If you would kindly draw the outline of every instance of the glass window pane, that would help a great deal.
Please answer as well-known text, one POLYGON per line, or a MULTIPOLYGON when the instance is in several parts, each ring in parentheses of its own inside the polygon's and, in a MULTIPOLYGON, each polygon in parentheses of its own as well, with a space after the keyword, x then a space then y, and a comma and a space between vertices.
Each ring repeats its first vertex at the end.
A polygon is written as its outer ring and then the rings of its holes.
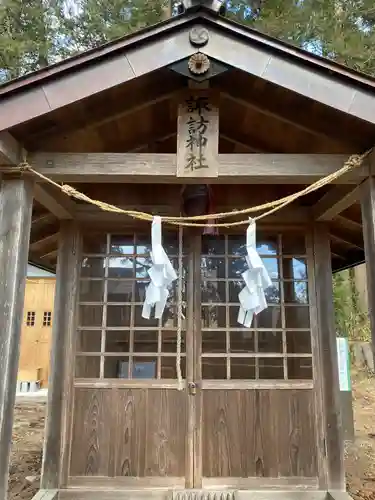
MULTIPOLYGON (((161 320, 161 326, 164 328, 177 328, 178 324, 178 315, 177 306, 171 304, 167 302, 166 306, 163 313, 161 320)), ((186 327, 186 322, 185 317, 181 317, 181 325, 184 330, 186 327)), ((186 310, 187 309, 183 308, 183 315, 186 316, 186 310)))
MULTIPOLYGON (((175 330, 172 331, 164 330, 162 332, 162 339, 161 352, 166 353, 176 353, 177 349, 177 331, 175 330)), ((185 346, 185 333, 181 331, 181 352, 185 352, 186 347, 185 346)))
POLYGON ((149 281, 148 280, 144 281, 138 280, 136 281, 135 282, 135 289, 134 302, 139 302, 143 303, 145 299, 146 290, 148 285, 149 285, 149 281))
POLYGON ((107 242, 106 244, 107 236, 104 234, 92 234, 88 235, 84 235, 83 240, 83 254, 106 254, 107 242))
POLYGON ((251 331, 246 330, 242 331, 230 331, 230 352, 234 353, 247 352, 255 352, 255 333, 251 331))
POLYGON ((107 306, 107 327, 129 327, 131 319, 131 305, 113 305, 107 306))
POLYGON ((203 280, 201 288, 201 297, 202 303, 226 303, 226 284, 224 281, 220 282, 209 281, 203 280))
POLYGON ((258 332, 258 352, 271 353, 283 353, 282 332, 265 332, 261 331, 263 332, 258 332))
POLYGON ((239 258, 229 258, 228 261, 228 278, 237 279, 242 279, 242 273, 244 273, 248 268, 248 266, 245 258, 241 257, 237 257, 239 258))
POLYGON ((305 254, 306 252, 305 237, 303 233, 299 232, 285 232, 282 236, 282 248, 283 254, 305 254))
POLYGON ((265 233, 260 230, 257 234, 257 250, 260 255, 275 255, 279 253, 278 248, 278 234, 273 234, 265 233))
POLYGON ((279 304, 281 299, 280 298, 280 286, 279 282, 273 282, 272 285, 265 290, 265 293, 267 304, 279 304))
POLYGON ((149 276, 148 272, 152 265, 152 262, 150 257, 136 257, 135 260, 135 274, 137 279, 141 279, 144 278, 148 280, 149 276))
POLYGON ((202 277, 207 278, 213 280, 218 279, 225 278, 225 259, 206 257, 201 257, 201 263, 202 277))
POLYGON ((128 257, 124 256, 125 257, 112 257, 108 259, 108 267, 109 265, 108 273, 108 277, 113 278, 134 278, 134 260, 132 257, 128 257))
POLYGON ((311 353, 311 336, 310 331, 303 331, 299 332, 286 332, 286 336, 287 352, 290 353, 307 353, 305 354, 311 353))
POLYGON ((100 280, 80 280, 80 302, 102 302, 104 297, 103 298, 104 290, 104 281, 100 280))
POLYGON ((226 331, 212 331, 208 332, 204 331, 202 334, 202 353, 226 353, 226 331))
POLYGON ((202 306, 201 310, 202 324, 202 328, 224 328, 226 325, 226 310, 225 306, 217 306, 212 305, 208 306, 202 306))
POLYGON ((224 358, 202 358, 202 379, 220 379, 222 380, 227 379, 227 360, 224 358))
POLYGON ((271 257, 262 257, 262 261, 269 275, 269 276, 272 280, 276 280, 279 279, 280 275, 280 271, 279 267, 280 259, 271 257))
POLYGON ((231 358, 231 379, 237 379, 244 380, 255 379, 255 365, 256 361, 255 358, 231 358))
POLYGON ((232 303, 238 304, 239 300, 238 296, 241 291, 244 287, 245 285, 244 280, 240 279, 241 280, 229 281, 229 302, 232 303))
POLYGON ((134 352, 139 352, 158 353, 158 331, 134 331, 134 352))
POLYGON ((309 311, 309 306, 285 306, 285 316, 286 328, 309 328, 310 324, 309 311))
POLYGON ((81 305, 79 308, 79 326, 102 326, 103 307, 98 305, 81 305))
POLYGON ((246 236, 243 234, 239 235, 232 235, 228 236, 228 255, 243 256, 245 256, 247 252, 246 249, 246 236))
POLYGON ((270 306, 264 310, 255 317, 255 321, 257 328, 270 329, 276 329, 282 327, 281 320, 281 312, 280 307, 270 306))
POLYGON ((283 258, 283 278, 286 279, 299 280, 303 280, 307 279, 307 266, 306 259, 302 258, 283 258))
POLYGON ((130 344, 129 345, 130 339, 130 332, 127 330, 107 330, 106 333, 105 351, 110 353, 121 352, 129 352, 130 344))
POLYGON ((308 296, 308 289, 307 282, 297 281, 292 282, 284 282, 284 299, 286 303, 293 303, 308 304, 309 299, 308 296))
POLYGON ((111 235, 110 254, 120 254, 133 255, 134 251, 134 238, 131 234, 131 236, 111 235))
POLYGON ((102 334, 101 330, 78 330, 77 333, 77 352, 99 352, 100 354, 101 348, 101 340, 102 334))
POLYGON ((80 378, 99 378, 100 374, 100 357, 88 356, 80 356, 76 356, 75 377, 80 378))
POLYGON ((81 277, 86 277, 99 278, 104 276, 105 258, 100 257, 96 257, 90 258, 86 257, 82 259, 81 273, 81 277))
POLYGON ((312 358, 288 358, 287 362, 288 370, 288 379, 297 379, 312 380, 313 376, 312 367, 312 358))
MULTIPOLYGON (((164 356, 160 358, 161 362, 161 379, 177 379, 176 356, 164 356)), ((182 379, 186 379, 186 362, 185 357, 181 357, 180 363, 182 379)))
POLYGON ((225 235, 219 236, 203 236, 202 241, 202 255, 225 255, 225 235))
POLYGON ((259 379, 284 379, 283 358, 259 358, 259 379))
POLYGON ((133 357, 132 378, 135 379, 155 379, 157 376, 157 357, 133 357))
POLYGON ((137 256, 138 255, 145 255, 149 256, 150 255, 151 247, 151 241, 149 236, 136 236, 136 247, 135 247, 137 256))
POLYGON ((108 302, 132 302, 132 291, 134 282, 130 280, 119 281, 115 280, 108 280, 107 299, 108 302))
POLYGON ((117 378, 126 379, 128 378, 129 360, 129 356, 124 356, 118 355, 120 356, 106 356, 104 363, 104 378, 113 378, 113 379, 117 378))

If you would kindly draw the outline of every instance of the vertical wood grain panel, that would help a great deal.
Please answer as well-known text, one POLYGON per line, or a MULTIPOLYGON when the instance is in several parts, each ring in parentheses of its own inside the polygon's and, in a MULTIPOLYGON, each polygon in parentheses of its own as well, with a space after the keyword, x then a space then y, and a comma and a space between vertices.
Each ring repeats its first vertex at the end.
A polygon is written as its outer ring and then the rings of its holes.
POLYGON ((306 477, 317 477, 317 459, 314 420, 314 395, 312 391, 290 390, 287 395, 283 393, 287 391, 272 391, 273 416, 274 428, 277 429, 277 438, 279 473, 281 476, 306 477))
POLYGON ((112 390, 108 389, 75 389, 75 401, 74 405, 75 411, 73 427, 71 461, 70 476, 109 476, 111 467, 111 439, 114 439, 113 431, 113 421, 116 415, 116 408, 113 404, 112 390))
POLYGON ((203 476, 210 477, 242 477, 246 475, 247 471, 247 428, 248 422, 246 422, 246 391, 234 390, 227 391, 219 390, 212 391, 203 391, 203 476))
POLYGON ((312 390, 237 390, 216 390, 203 390, 203 476, 208 477, 317 477, 313 395, 312 390))
POLYGON ((116 428, 114 434, 116 436, 115 441, 116 452, 115 465, 115 476, 143 476, 145 468, 146 442, 147 437, 146 432, 146 421, 147 411, 151 411, 147 407, 147 399, 148 391, 144 389, 142 390, 133 390, 119 390, 115 392, 117 401, 117 411, 116 428))
POLYGON ((146 412, 147 420, 145 441, 146 453, 145 476, 185 476, 185 470, 186 417, 185 392, 171 390, 161 389, 159 390, 149 390, 148 397, 148 402, 146 412))

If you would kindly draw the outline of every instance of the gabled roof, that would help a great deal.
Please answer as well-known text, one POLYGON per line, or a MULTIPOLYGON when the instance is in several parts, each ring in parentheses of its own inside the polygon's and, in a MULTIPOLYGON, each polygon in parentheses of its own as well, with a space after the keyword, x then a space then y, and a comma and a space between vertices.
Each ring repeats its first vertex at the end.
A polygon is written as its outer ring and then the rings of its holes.
POLYGON ((204 7, 189 10, 182 15, 117 40, 0 86, 0 130, 6 129, 131 80, 186 58, 198 50, 189 42, 189 31, 193 26, 203 25, 209 30, 209 42, 200 50, 211 58, 280 86, 367 122, 375 123, 375 79, 313 54, 274 39, 250 28, 221 17, 204 7))

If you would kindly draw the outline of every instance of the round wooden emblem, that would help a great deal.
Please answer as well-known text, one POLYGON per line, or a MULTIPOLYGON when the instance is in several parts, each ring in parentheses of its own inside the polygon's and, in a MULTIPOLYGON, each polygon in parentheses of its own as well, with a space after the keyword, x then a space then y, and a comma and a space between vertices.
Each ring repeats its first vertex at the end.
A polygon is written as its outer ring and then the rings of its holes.
POLYGON ((202 46, 206 44, 208 42, 209 38, 209 33, 207 29, 202 26, 197 26, 193 28, 192 28, 189 34, 190 43, 195 46, 202 46))

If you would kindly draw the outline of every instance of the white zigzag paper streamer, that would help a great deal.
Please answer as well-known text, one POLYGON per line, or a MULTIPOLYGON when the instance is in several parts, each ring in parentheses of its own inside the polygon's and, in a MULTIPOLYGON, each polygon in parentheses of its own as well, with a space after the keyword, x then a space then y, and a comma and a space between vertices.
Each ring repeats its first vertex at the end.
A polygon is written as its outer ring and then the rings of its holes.
POLYGON ((177 275, 162 245, 161 217, 155 216, 153 219, 151 231, 151 252, 152 266, 148 271, 151 281, 146 290, 145 299, 142 312, 142 317, 146 319, 150 319, 152 309, 155 305, 155 311, 154 318, 160 319, 164 311, 169 294, 168 286, 177 279, 177 275))
POLYGON ((246 260, 248 268, 242 275, 245 282, 245 286, 239 294, 240 307, 237 320, 237 322, 250 329, 254 315, 258 314, 268 307, 265 296, 265 289, 271 286, 272 283, 267 271, 256 249, 256 225, 254 220, 250 219, 250 223, 246 235, 246 247, 247 251, 246 260))

